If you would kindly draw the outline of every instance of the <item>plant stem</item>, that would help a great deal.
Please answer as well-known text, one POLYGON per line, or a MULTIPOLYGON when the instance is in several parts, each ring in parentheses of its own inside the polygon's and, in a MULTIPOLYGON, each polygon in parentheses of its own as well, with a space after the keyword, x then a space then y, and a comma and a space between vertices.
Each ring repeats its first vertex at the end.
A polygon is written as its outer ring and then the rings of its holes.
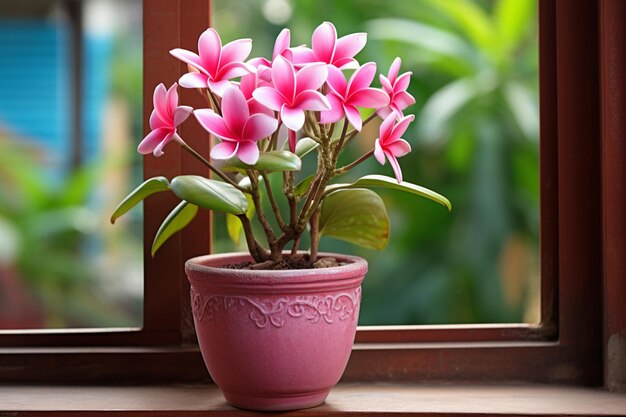
POLYGON ((301 234, 300 234, 295 237, 291 251, 291 255, 292 257, 297 255, 299 245, 301 238, 301 234))
POLYGON ((246 241, 249 251, 253 258, 257 262, 261 262, 265 260, 267 256, 266 255, 254 237, 251 225, 249 220, 245 214, 242 214, 237 216, 240 220, 242 224, 246 241))
POLYGON ((347 118, 344 118, 344 122, 340 138, 335 148, 333 156, 333 162, 336 163, 338 157, 344 144, 349 123, 348 122, 347 118))
POLYGON ((278 206, 273 193, 272 190, 267 173, 261 170, 262 179, 263 178, 270 203, 276 219, 280 229, 284 232, 287 227, 284 222, 278 206))
POLYGON ((315 263, 317 259, 318 248, 319 242, 319 223, 320 209, 316 208, 313 212, 311 216, 309 221, 311 229, 310 230, 311 243, 310 252, 310 262, 315 263))
POLYGON ((373 155, 374 151, 374 149, 372 149, 365 154, 360 157, 356 160, 349 164, 335 170, 335 176, 337 175, 341 175, 345 173, 361 163, 366 160, 373 155))
POLYGON ((251 182, 251 194, 256 210, 258 218, 264 230, 270 248, 272 259, 276 254, 277 250, 276 245, 276 237, 272 228, 265 216, 260 200, 259 187, 259 182, 254 170, 248 169, 246 172, 251 182))
POLYGON ((216 174, 227 183, 231 185, 240 191, 247 193, 249 193, 249 191, 240 186, 232 180, 224 173, 220 170, 215 167, 207 160, 200 154, 192 148, 181 139, 179 142, 183 148, 210 169, 210 170, 216 174))
POLYGON ((219 114, 222 115, 221 107, 219 103, 218 102, 216 97, 212 91, 208 90, 209 92, 209 96, 213 105, 214 110, 219 114))

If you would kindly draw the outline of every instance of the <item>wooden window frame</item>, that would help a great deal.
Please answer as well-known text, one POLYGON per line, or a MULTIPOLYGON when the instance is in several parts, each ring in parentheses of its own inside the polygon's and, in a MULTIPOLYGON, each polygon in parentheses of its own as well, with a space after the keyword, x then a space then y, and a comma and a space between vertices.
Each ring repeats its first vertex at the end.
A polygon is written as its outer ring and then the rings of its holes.
MULTIPOLYGON (((626 54, 613 33, 626 34, 626 8, 620 0, 539 0, 540 60, 540 130, 542 285, 541 324, 533 325, 376 326, 359 329, 344 381, 510 381, 602 385, 604 372, 607 386, 624 387, 626 379, 609 355, 626 347, 626 309, 617 295, 626 293, 624 251, 626 231, 624 189, 626 82, 614 74, 626 72, 626 54), (617 348, 608 345, 617 336, 617 348)), ((153 234, 176 201, 165 193, 151 197, 145 204, 145 286, 144 325, 143 329, 57 332, 53 331, 0 333, 0 382, 140 382, 195 381, 208 379, 195 339, 189 304, 189 287, 183 271, 183 260, 211 249, 211 213, 201 213, 193 225, 171 239, 153 259, 148 252, 153 234)), ((210 23, 211 0, 144 0, 144 85, 144 125, 148 126, 153 86, 161 82, 170 85, 184 72, 184 64, 169 58, 168 50, 177 47, 195 49, 198 34, 210 23)), ((184 164, 186 172, 208 175, 205 169, 175 146, 170 148, 163 158, 144 158, 144 177, 179 175, 184 164)), ((208 151, 208 135, 194 123, 184 125, 182 135, 201 151, 208 151)), ((182 101, 196 107, 206 106, 194 91, 181 90, 182 101)))

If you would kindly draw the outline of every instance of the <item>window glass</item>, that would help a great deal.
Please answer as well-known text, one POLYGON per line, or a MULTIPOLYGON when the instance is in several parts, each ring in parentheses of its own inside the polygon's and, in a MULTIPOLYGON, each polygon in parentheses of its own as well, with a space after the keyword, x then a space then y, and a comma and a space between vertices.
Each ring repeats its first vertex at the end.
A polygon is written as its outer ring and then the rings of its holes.
MULTIPOLYGON (((391 223, 391 240, 385 251, 377 252, 363 249, 335 240, 322 237, 321 250, 361 255, 369 261, 369 272, 364 284, 360 325, 531 322, 539 322, 539 286, 538 57, 537 0, 450 1, 430 0, 354 0, 350 1, 284 0, 213 1, 215 26, 225 43, 238 37, 254 38, 253 56, 271 57, 274 39, 283 27, 291 28, 291 45, 310 44, 311 33, 322 21, 333 21, 340 36, 355 32, 368 32, 368 44, 357 57, 361 63, 374 61, 384 76, 396 55, 402 58, 401 72, 412 71, 410 90, 417 102, 406 110, 417 118, 404 137, 410 141, 414 151, 399 160, 406 180, 438 191, 452 200, 452 214, 432 202, 394 191, 380 191, 388 210, 391 223)), ((370 124, 352 145, 352 154, 344 156, 347 163, 371 149, 379 131, 376 123, 370 124)), ((245 241, 236 245, 229 239, 223 215, 215 214, 215 251, 245 250, 245 241)), ((388 164, 382 167, 372 158, 349 173, 354 177, 372 173, 393 175, 388 164)))
POLYGON ((0 0, 0 329, 138 327, 142 325, 143 273, 141 213, 139 209, 111 227, 108 219, 119 199, 141 180, 141 161, 134 150, 142 134, 142 42, 140 1, 93 0, 75 1, 36 0, 21 2, 0 0))

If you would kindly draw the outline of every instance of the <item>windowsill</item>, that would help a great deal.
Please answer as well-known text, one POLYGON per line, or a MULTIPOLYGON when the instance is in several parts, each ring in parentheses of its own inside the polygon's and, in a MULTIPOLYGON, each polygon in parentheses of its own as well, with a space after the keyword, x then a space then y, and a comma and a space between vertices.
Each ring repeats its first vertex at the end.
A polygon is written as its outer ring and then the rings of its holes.
MULTIPOLYGON (((331 393, 326 403, 318 407, 288 414, 293 416, 328 415, 386 415, 397 413, 404 415, 458 414, 465 415, 503 414, 508 415, 623 415, 626 411, 626 395, 613 393, 591 388, 537 385, 506 386, 468 385, 433 386, 429 385, 368 384, 340 384, 331 393)), ((0 415, 23 416, 56 416, 71 412, 75 416, 100 416, 109 411, 117 416, 134 415, 149 416, 151 412, 165 412, 167 416, 188 415, 232 416, 251 414, 227 405, 216 387, 212 385, 169 385, 159 386, 3 386, 0 390, 0 415)))

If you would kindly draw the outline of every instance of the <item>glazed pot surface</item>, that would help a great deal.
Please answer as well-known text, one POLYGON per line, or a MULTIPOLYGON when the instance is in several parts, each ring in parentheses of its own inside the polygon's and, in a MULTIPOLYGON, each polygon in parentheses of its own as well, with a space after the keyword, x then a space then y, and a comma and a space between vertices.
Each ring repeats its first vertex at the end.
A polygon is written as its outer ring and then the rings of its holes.
POLYGON ((241 408, 260 410, 288 410, 312 407, 322 403, 345 369, 352 347, 357 325, 361 294, 361 283, 367 271, 367 262, 361 258, 334 254, 320 254, 320 257, 333 257, 346 264, 338 267, 301 270, 260 271, 219 268, 224 265, 241 263, 250 259, 248 254, 237 253, 205 256, 191 259, 186 264, 186 272, 191 284, 191 299, 195 325, 202 354, 209 372, 229 403, 241 408))

